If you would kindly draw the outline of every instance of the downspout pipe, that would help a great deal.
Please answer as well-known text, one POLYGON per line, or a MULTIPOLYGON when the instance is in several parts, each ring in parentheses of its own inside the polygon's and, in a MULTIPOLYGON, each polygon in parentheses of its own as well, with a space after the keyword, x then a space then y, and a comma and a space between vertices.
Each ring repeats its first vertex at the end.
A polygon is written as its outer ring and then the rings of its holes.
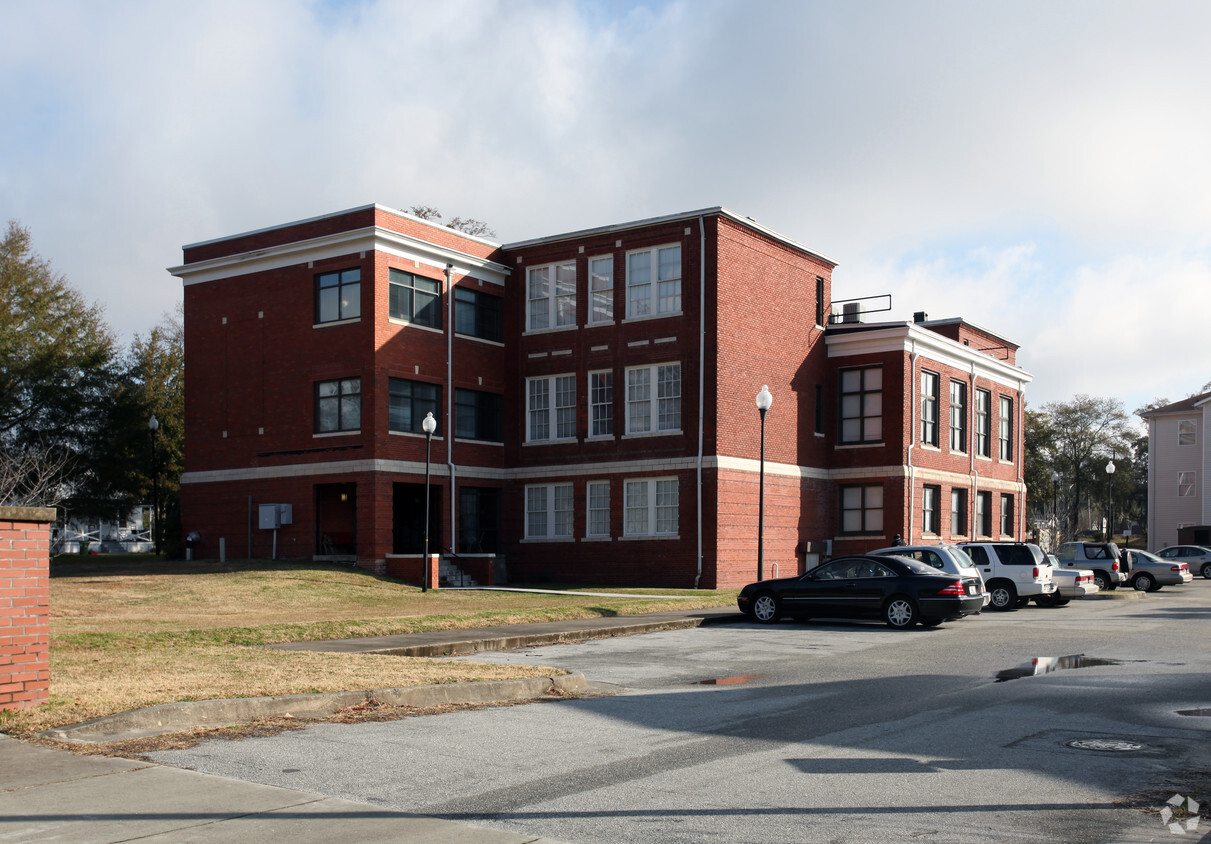
POLYGON ((974 434, 975 435, 974 418, 976 394, 976 366, 974 361, 970 364, 969 392, 965 411, 968 416, 967 422, 968 440, 966 444, 969 453, 970 469, 972 480, 972 499, 970 503, 970 508, 973 518, 970 526, 971 540, 975 541, 977 537, 976 515, 978 510, 977 503, 979 492, 979 475, 975 462, 974 434))
POLYGON ((447 464, 449 473, 450 519, 450 542, 449 547, 452 554, 457 552, 456 539, 457 531, 456 518, 457 503, 456 492, 456 467, 453 459, 454 435, 453 404, 453 348, 454 324, 453 263, 447 263, 445 270, 447 313, 447 355, 446 398, 446 424, 445 428, 446 440, 447 464))
POLYGON ((1015 429, 1013 439, 1014 454, 1017 467, 1018 481, 1020 496, 1015 519, 1017 531, 1016 540, 1023 541, 1027 540, 1025 520, 1025 512, 1026 492, 1024 478, 1024 427, 1025 383, 1019 380, 1018 385, 1017 420, 1018 424, 1015 429))
POLYGON ((913 544, 913 532, 915 520, 915 467, 913 463, 913 454, 920 423, 918 419, 919 410, 917 395, 917 390, 920 378, 917 373, 917 363, 918 357, 915 340, 912 340, 910 355, 910 427, 908 433, 908 443, 906 457, 906 463, 908 471, 908 519, 906 541, 909 545, 913 544))
POLYGON ((706 329, 706 305, 705 294, 706 284, 705 261, 706 254, 704 217, 699 216, 699 267, 700 271, 698 320, 699 324, 698 367, 698 443, 696 463, 697 529, 697 567, 693 588, 698 589, 703 572, 703 484, 704 438, 705 349, 706 329))

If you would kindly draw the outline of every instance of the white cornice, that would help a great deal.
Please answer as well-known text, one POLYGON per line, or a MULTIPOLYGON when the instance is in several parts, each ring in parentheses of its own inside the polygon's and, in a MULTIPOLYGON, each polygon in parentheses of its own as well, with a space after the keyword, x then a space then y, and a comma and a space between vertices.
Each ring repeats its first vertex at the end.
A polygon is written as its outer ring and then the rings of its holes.
POLYGON ((826 333, 825 340, 830 358, 893 352, 910 353, 914 350, 929 359, 966 372, 974 371, 977 376, 1019 390, 1033 380, 1033 376, 1021 368, 999 360, 937 333, 908 323, 898 323, 884 327, 875 327, 833 334, 826 333))
POLYGON ((168 268, 171 274, 181 278, 186 285, 251 274, 354 253, 377 251, 420 262, 434 268, 444 269, 447 264, 453 264, 455 273, 502 285, 511 272, 507 266, 456 250, 434 244, 420 238, 375 226, 370 226, 323 236, 168 268))

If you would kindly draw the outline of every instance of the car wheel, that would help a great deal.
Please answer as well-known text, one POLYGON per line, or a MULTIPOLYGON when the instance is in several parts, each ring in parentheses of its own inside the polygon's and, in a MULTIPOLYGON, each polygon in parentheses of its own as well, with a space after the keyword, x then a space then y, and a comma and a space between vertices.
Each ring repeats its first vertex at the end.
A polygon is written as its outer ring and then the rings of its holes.
POLYGON ((1036 605, 1041 608, 1051 608, 1057 606, 1057 593, 1051 593, 1053 594, 1039 596, 1033 599, 1036 605))
POLYGON ((889 600, 884 608, 884 619, 888 626, 897 629, 903 629, 911 627, 917 620, 918 612, 914 603, 909 599, 898 595, 889 600))
POLYGON ((1094 579, 1100 590, 1107 591, 1113 588, 1109 577, 1105 572, 1097 571, 1094 576, 1094 579))
POLYGON ((753 616, 759 623, 768 624, 776 622, 781 619, 781 609, 780 602, 776 596, 769 592, 763 592, 756 596, 753 602, 753 616))
POLYGON ((1024 608, 1029 605, 1031 599, 1027 597, 1025 598, 1018 598, 1015 606, 1019 609, 1024 608))
POLYGON ((924 619, 919 622, 923 627, 930 628, 934 628, 940 625, 944 620, 940 618, 933 618, 929 619, 924 619))
POLYGON ((1201 572, 1202 576, 1206 579, 1211 579, 1211 563, 1204 563, 1201 568, 1201 572))
POLYGON ((1135 576, 1132 581, 1132 586, 1136 591, 1145 592, 1152 591, 1156 585, 1154 580, 1148 573, 1140 573, 1135 576))
POLYGON ((995 582, 988 590, 991 597, 989 608, 999 611, 1008 611, 1017 609, 1017 597, 1016 588, 1009 582, 995 582))
POLYGON ((1055 607, 1061 607, 1066 605, 1070 603, 1071 599, 1057 597, 1053 599, 1052 606, 1055 607))

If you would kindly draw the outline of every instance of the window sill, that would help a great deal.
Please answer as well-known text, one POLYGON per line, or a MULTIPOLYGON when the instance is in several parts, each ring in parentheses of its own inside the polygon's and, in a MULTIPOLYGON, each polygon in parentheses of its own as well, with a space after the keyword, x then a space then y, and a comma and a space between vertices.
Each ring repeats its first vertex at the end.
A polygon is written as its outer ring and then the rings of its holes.
POLYGON ((520 544, 547 544, 566 543, 575 541, 573 536, 567 536, 565 537, 546 537, 524 538, 520 540, 520 544))
POLYGON ((588 329, 602 327, 614 326, 616 324, 615 320, 612 319, 606 320, 595 322, 586 323, 585 328, 588 329))
POLYGON ((456 331, 455 336, 460 339, 463 339, 499 348, 505 348, 505 344, 500 341, 496 341, 471 335, 462 334, 457 332, 456 331))
POLYGON ((838 534, 838 538, 842 540, 884 540, 884 534, 860 533, 845 533, 843 532, 838 534))
POLYGON ((562 438, 534 441, 527 441, 522 444, 523 447, 539 446, 563 444, 576 443, 580 440, 574 436, 570 438, 562 438))
POLYGON ((389 324, 396 325, 403 327, 408 327, 440 335, 445 334, 441 328, 432 327, 395 317, 389 317, 389 324))
POLYGON ((341 320, 335 320, 318 323, 313 323, 313 328, 316 329, 326 328, 345 325, 356 324, 361 322, 360 316, 358 317, 341 320))
POLYGON ((659 431, 651 432, 629 433, 622 436, 622 440, 640 439, 658 437, 666 437, 683 435, 683 431, 679 429, 675 431, 659 431))
POLYGON ((457 443, 496 446, 503 447, 504 443, 499 441, 482 440, 478 439, 462 438, 456 437, 454 441, 457 443))
POLYGON ((680 535, 631 535, 619 537, 619 541, 673 541, 680 540, 680 535))
POLYGON ((640 315, 638 316, 629 316, 622 320, 623 325, 634 322, 641 322, 656 319, 679 317, 683 316, 683 311, 665 313, 640 315))
POLYGON ((594 435, 590 435, 585 438, 585 442, 611 442, 615 440, 616 436, 612 434, 594 435))
MULTIPOLYGON (((425 439, 429 436, 423 433, 403 431, 396 431, 392 430, 388 432, 390 436, 396 436, 421 439, 425 439)), ((431 437, 435 441, 443 441, 445 437, 435 434, 431 437)))
POLYGON ((588 543, 599 542, 612 542, 614 538, 606 536, 586 536, 579 541, 588 543))
POLYGON ((561 326, 538 329, 528 329, 523 332, 522 336, 524 337, 566 332, 578 330, 579 326, 575 325, 569 325, 567 326, 561 326))
POLYGON ((327 432, 321 432, 313 433, 313 438, 327 438, 343 436, 356 436, 361 434, 360 428, 356 430, 327 432))
POLYGON ((854 443, 838 444, 834 446, 835 450, 841 450, 864 449, 885 447, 886 443, 882 441, 877 442, 863 443, 854 443))
POLYGON ((932 452, 940 453, 941 449, 938 445, 923 442, 919 444, 921 449, 932 452))

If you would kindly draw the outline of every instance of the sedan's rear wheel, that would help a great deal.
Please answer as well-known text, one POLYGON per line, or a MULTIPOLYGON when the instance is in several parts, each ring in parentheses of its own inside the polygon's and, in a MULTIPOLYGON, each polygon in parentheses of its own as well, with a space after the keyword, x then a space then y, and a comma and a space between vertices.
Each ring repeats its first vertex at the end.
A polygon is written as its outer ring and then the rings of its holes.
POLYGON ((916 623, 918 614, 915 604, 909 599, 902 596, 896 596, 889 600, 884 608, 884 619, 888 626, 897 629, 905 629, 916 623))
POLYGON ((776 596, 769 592, 762 592, 753 600, 753 616, 759 622, 765 624, 773 623, 781 619, 781 611, 780 602, 776 596))
POLYGON ((1132 581, 1132 586, 1136 591, 1145 592, 1152 591, 1155 587, 1156 583, 1153 577, 1146 573, 1141 572, 1134 577, 1132 581))
POLYGON ((999 611, 1008 611, 1017 609, 1017 595, 1016 588, 1010 583, 1006 581, 997 581, 988 587, 990 598, 989 608, 999 611))
POLYGON ((1202 576, 1206 579, 1211 579, 1211 563, 1204 563, 1201 569, 1202 576))

